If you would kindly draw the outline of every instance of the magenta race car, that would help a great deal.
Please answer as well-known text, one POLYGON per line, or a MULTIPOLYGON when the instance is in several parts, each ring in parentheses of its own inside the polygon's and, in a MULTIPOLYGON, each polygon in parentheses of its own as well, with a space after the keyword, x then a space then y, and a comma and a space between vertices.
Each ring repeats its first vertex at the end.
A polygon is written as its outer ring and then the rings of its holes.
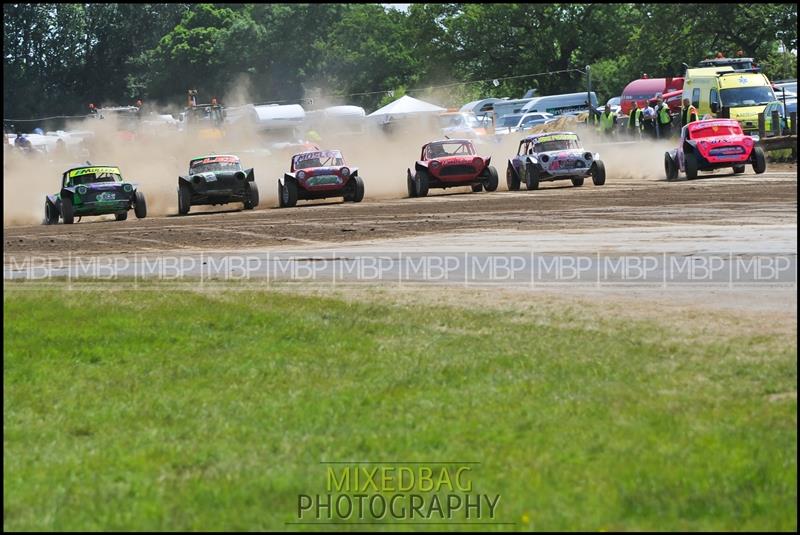
POLYGON ((305 200, 322 199, 332 197, 343 197, 344 201, 353 202, 360 202, 364 195, 364 184, 362 179, 358 174, 358 169, 349 167, 344 160, 340 150, 317 150, 296 154, 291 159, 291 168, 278 182, 278 195, 280 207, 294 207, 298 200, 305 200))
POLYGON ((415 172, 407 171, 407 188, 409 197, 426 197, 430 188, 445 188, 463 186, 471 186, 473 192, 480 192, 483 188, 488 192, 496 191, 498 184, 498 177, 496 169, 490 165, 491 157, 486 158, 477 155, 472 141, 465 139, 447 139, 428 143, 422 147, 420 159, 415 162, 415 172))
POLYGON ((665 172, 667 180, 677 179, 680 171, 685 172, 687 179, 695 179, 700 171, 710 171, 721 168, 732 167, 734 174, 744 173, 746 164, 751 164, 755 173, 760 174, 766 172, 766 159, 762 148, 755 146, 755 140, 744 133, 738 121, 730 119, 710 119, 690 123, 683 127, 678 148, 665 153, 664 160, 665 172))

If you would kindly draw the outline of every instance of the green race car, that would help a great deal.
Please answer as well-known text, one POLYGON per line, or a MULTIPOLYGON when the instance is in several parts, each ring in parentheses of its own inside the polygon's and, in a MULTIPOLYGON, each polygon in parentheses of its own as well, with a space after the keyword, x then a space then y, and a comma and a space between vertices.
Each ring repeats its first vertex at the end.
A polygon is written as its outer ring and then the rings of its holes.
POLYGON ((45 224, 57 224, 60 217, 65 224, 73 224, 76 217, 114 214, 117 221, 127 220, 128 211, 132 208, 137 218, 145 218, 147 210, 145 198, 142 192, 138 191, 136 184, 124 182, 119 167, 86 165, 72 168, 63 173, 60 193, 46 196, 45 209, 45 224))

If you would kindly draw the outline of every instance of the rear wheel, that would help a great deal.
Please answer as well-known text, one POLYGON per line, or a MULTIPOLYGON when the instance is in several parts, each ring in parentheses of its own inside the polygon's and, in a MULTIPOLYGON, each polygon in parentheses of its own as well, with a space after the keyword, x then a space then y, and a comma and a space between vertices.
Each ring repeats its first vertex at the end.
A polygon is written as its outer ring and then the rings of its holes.
POLYGON ((178 209, 180 215, 185 215, 189 213, 191 205, 191 190, 189 186, 183 183, 179 183, 178 200, 178 209))
POLYGON ((605 168, 603 162, 598 160, 594 162, 592 169, 592 181, 595 186, 601 186, 605 184, 606 176, 605 168))
POLYGON ((282 203, 284 207, 293 207, 296 205, 298 198, 298 188, 297 183, 292 180, 287 179, 283 185, 281 189, 281 193, 282 203))
POLYGON ((126 211, 124 212, 120 212, 115 214, 115 220, 118 221, 124 221, 126 220, 128 216, 128 212, 126 211))
POLYGON ((664 160, 665 173, 667 180, 674 180, 678 178, 678 169, 676 161, 672 157, 669 153, 665 153, 664 160))
POLYGON ((74 209, 71 198, 67 197, 63 197, 61 200, 61 210, 63 222, 66 224, 74 224, 74 209))
POLYGON ((59 216, 58 212, 53 204, 49 202, 45 202, 45 224, 50 225, 58 223, 59 216))
POLYGON ((533 163, 527 162, 525 167, 526 171, 525 175, 526 185, 526 190, 537 190, 539 187, 539 178, 538 173, 533 163))
POLYGON ((754 158, 753 169, 756 174, 763 174, 766 170, 766 160, 764 152, 761 147, 754 147, 754 158))
POLYGON ((407 173, 407 192, 409 198, 413 198, 417 196, 416 191, 416 187, 415 182, 409 170, 407 173))
POLYGON ((429 177, 427 172, 420 170, 416 172, 415 176, 416 196, 419 197, 423 197, 427 196, 429 189, 429 177))
POLYGON ((134 212, 138 220, 146 217, 147 211, 146 203, 145 198, 142 192, 138 191, 135 194, 134 212))
POLYGON ((258 206, 259 202, 259 193, 258 188, 255 182, 247 182, 245 187, 245 191, 246 199, 244 203, 244 208, 248 210, 253 209, 258 206))
POLYGON ((685 168, 685 172, 688 179, 693 179, 697 178, 698 174, 698 165, 696 157, 693 153, 684 153, 685 168))
POLYGON ((507 169, 506 182, 507 180, 507 187, 509 191, 518 191, 520 188, 520 179, 513 167, 511 163, 509 163, 507 169))
POLYGON ((583 186, 584 182, 584 178, 572 178, 571 181, 574 187, 578 187, 583 186))

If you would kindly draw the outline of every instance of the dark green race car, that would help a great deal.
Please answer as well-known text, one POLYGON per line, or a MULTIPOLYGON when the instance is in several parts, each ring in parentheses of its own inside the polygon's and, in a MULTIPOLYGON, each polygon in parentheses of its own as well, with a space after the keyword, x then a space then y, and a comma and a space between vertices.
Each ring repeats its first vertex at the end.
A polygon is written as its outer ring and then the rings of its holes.
POLYGON ((60 217, 65 224, 73 224, 76 217, 114 214, 117 221, 127 220, 128 210, 133 209, 137 219, 145 218, 147 210, 145 198, 142 192, 138 191, 136 185, 123 180, 119 167, 86 165, 69 169, 63 173, 60 193, 47 196, 45 204, 45 224, 57 224, 60 217))

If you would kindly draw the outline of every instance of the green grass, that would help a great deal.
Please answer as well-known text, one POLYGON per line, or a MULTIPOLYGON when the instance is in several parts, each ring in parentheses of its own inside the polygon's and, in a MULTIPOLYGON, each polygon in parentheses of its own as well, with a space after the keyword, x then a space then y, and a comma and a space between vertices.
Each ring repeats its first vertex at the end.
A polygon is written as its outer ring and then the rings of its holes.
POLYGON ((507 530, 796 530, 797 487, 796 344, 789 338, 732 334, 728 337, 684 340, 666 326, 649 322, 586 317, 574 308, 555 312, 467 311, 456 308, 360 303, 263 291, 204 294, 178 290, 72 291, 17 290, 7 283, 4 301, 4 524, 5 530, 256 530, 293 528, 298 494, 325 493, 324 460, 479 460, 471 478, 476 492, 501 495, 496 521, 516 523, 507 530))

